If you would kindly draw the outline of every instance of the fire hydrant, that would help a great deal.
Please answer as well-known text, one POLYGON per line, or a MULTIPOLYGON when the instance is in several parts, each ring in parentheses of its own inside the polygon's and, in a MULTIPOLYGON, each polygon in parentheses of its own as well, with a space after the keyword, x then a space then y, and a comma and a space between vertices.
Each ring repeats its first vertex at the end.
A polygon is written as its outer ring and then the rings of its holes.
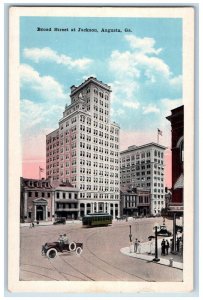
POLYGON ((170 258, 169 261, 169 266, 172 267, 173 267, 173 258, 170 258))

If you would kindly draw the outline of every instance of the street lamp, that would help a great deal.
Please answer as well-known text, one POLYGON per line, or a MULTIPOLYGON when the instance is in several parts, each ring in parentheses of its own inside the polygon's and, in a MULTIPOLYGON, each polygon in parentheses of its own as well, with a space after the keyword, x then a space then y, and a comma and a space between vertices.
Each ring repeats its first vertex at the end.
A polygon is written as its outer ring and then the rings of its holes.
POLYGON ((130 241, 130 244, 132 242, 132 238, 131 229, 131 225, 129 225, 130 231, 129 237, 130 241))
POLYGON ((130 247, 129 248, 131 254, 132 239, 131 229, 131 225, 129 225, 130 231, 129 235, 130 243, 130 247))
POLYGON ((153 261, 157 262, 161 260, 158 258, 158 251, 157 236, 157 230, 159 226, 158 224, 155 224, 154 228, 155 236, 155 259, 154 257, 153 261))

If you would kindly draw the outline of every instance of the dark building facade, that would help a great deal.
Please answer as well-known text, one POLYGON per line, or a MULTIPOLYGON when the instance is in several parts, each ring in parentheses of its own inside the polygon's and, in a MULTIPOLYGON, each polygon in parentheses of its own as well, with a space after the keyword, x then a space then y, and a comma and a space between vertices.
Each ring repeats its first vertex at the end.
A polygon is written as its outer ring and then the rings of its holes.
POLYGON ((172 167, 172 199, 171 206, 176 206, 177 208, 177 213, 183 211, 183 191, 184 183, 183 185, 184 179, 184 106, 181 106, 177 108, 172 110, 171 111, 171 115, 166 118, 171 122, 171 133, 172 167))
POLYGON ((134 188, 127 186, 123 186, 122 185, 120 195, 121 193, 121 203, 120 205, 122 214, 128 216, 146 216, 150 214, 150 191, 146 191, 142 189, 134 188))
POLYGON ((176 235, 177 231, 176 220, 178 218, 183 217, 184 211, 184 106, 181 106, 172 110, 171 111, 171 115, 166 118, 171 122, 171 140, 172 162, 172 196, 171 201, 167 207, 166 216, 173 219, 173 247, 172 252, 177 254, 177 246, 176 248, 177 242, 176 235))

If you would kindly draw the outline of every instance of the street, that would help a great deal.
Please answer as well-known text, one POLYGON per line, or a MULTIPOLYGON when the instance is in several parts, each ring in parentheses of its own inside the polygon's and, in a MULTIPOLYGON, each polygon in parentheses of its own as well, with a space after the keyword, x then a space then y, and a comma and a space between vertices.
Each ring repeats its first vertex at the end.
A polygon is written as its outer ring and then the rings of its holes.
MULTIPOLYGON (((179 282, 183 280, 183 271, 177 269, 142 260, 124 255, 120 251, 120 249, 129 245, 129 225, 131 225, 133 242, 137 238, 142 242, 147 241, 147 237, 152 234, 152 230, 154 223, 158 221, 161 225, 162 218, 143 219, 124 221, 114 221, 112 226, 104 227, 83 228, 80 222, 63 225, 36 226, 33 228, 25 227, 21 227, 20 260, 20 280, 29 281, 27 280, 44 281, 93 281, 138 281, 179 282), (69 239, 76 242, 83 242, 83 252, 79 257, 74 253, 59 253, 55 259, 49 259, 45 256, 41 256, 41 246, 47 242, 56 242, 60 234, 66 233, 69 239)), ((167 220, 166 225, 171 231, 172 227, 172 222, 167 220)))

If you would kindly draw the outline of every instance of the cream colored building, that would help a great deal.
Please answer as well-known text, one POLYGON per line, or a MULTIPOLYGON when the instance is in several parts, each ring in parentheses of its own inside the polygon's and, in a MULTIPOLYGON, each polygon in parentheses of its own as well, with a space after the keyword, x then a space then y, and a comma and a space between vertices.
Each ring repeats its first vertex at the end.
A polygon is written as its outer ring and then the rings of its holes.
POLYGON ((72 85, 70 97, 71 99, 71 104, 66 106, 62 117, 59 121, 59 128, 52 132, 46 136, 46 176, 54 181, 60 180, 64 181, 68 180, 73 186, 79 189, 79 194, 78 198, 79 204, 79 217, 88 213, 99 212, 109 212, 113 217, 120 216, 120 165, 119 142, 119 126, 115 123, 111 123, 110 118, 110 101, 111 87, 92 77, 91 77, 77 87, 72 85))
POLYGON ((130 146, 127 150, 120 152, 120 166, 121 170, 120 175, 121 186, 130 186, 137 188, 141 188, 146 191, 149 190, 151 194, 151 215, 157 215, 161 214, 161 209, 165 207, 165 194, 164 171, 164 152, 167 147, 154 143, 150 143, 140 146, 130 146))

